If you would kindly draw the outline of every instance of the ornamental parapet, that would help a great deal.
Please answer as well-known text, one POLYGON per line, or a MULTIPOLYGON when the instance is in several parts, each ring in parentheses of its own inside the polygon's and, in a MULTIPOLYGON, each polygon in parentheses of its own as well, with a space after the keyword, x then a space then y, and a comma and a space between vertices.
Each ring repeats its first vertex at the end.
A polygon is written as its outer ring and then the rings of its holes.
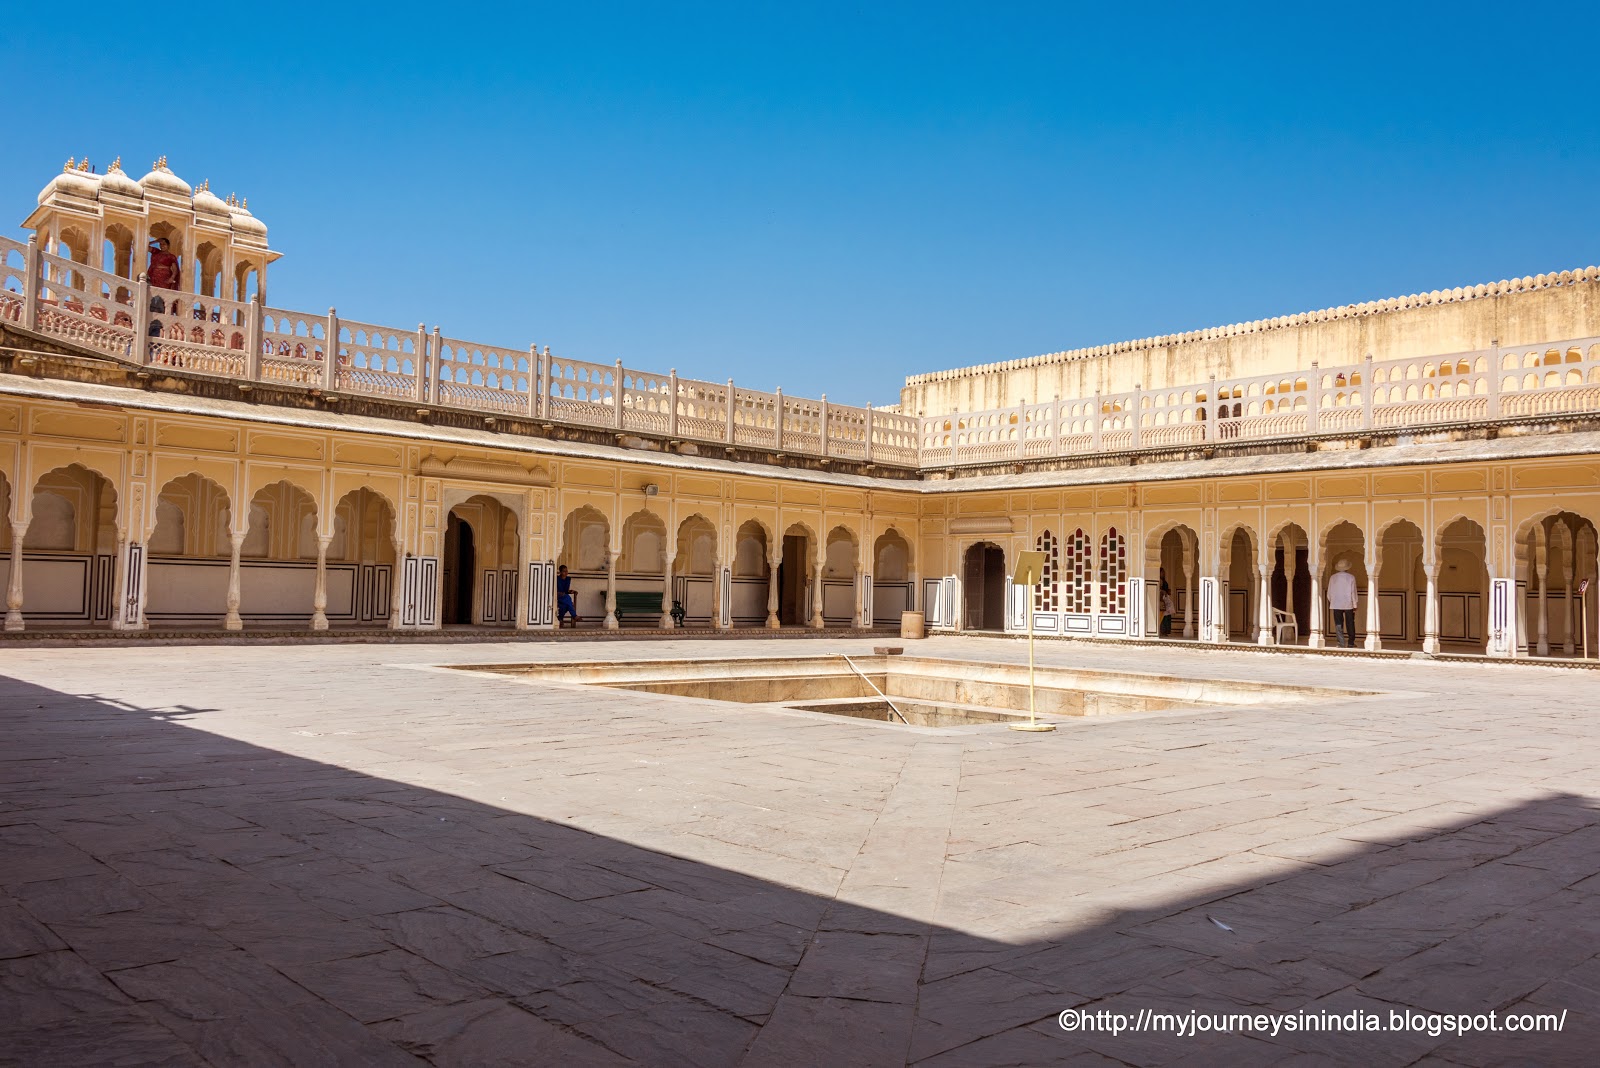
MULTIPOLYGON (((264 305, 159 288, 42 251, 36 243, 0 238, 0 322, 132 365, 222 381, 355 397, 629 438, 701 443, 788 457, 866 464, 907 473, 1180 450, 1542 420, 1600 413, 1600 335, 1397 359, 1374 358, 1269 375, 1226 378, 942 415, 917 416, 758 391, 666 373, 560 357, 547 347, 507 348, 444 335, 437 327, 407 329, 264 305)), ((1586 271, 1550 276, 1555 286, 1592 280, 1586 271)))

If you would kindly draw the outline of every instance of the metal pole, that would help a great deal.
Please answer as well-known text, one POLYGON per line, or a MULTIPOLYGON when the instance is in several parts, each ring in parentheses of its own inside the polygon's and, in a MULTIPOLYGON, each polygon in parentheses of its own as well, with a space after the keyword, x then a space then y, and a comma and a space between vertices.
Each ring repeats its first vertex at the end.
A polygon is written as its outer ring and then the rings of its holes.
POLYGON ((1009 725, 1009 729, 1028 732, 1048 732, 1056 729, 1054 724, 1037 722, 1036 717, 1034 614, 1032 603, 1033 595, 1033 585, 1019 587, 1026 597, 1025 608, 1028 626, 1029 676, 1029 720, 1027 724, 1014 723, 1009 725))

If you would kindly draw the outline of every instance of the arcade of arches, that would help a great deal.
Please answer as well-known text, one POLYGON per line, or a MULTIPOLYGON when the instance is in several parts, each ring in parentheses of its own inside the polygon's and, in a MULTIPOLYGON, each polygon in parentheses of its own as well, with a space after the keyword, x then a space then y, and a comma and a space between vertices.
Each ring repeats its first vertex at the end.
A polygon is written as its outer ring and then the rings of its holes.
POLYGON ((1595 656, 1599 629, 1600 457, 1495 457, 1495 442, 1481 443, 1482 456, 1446 465, 1385 465, 1375 449, 1365 467, 1318 471, 1289 456, 1280 472, 1233 472, 1220 459, 1207 477, 1109 483, 1102 472, 1058 471, 1053 485, 997 474, 971 490, 966 482, 835 476, 726 460, 549 451, 527 440, 496 447, 435 427, 424 441, 407 429, 347 431, 332 423, 261 423, 244 404, 216 418, 173 409, 160 393, 121 408, 100 402, 0 394, 0 573, 8 630, 93 629, 554 628, 555 567, 569 568, 582 628, 674 627, 725 629, 895 627, 904 611, 922 612, 933 630, 1023 632, 1029 617, 1039 635, 1332 647, 1337 642, 1325 590, 1342 564, 1357 581, 1353 643, 1362 649, 1555 657, 1595 656), (1045 553, 1047 582, 1023 596, 1009 584, 1012 564, 1023 549, 1045 553))

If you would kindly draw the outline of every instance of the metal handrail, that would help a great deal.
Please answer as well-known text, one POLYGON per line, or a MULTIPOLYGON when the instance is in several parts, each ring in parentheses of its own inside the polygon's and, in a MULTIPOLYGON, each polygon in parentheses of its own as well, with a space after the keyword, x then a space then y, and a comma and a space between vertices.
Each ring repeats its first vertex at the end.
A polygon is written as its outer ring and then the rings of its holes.
POLYGON ((899 716, 904 724, 910 726, 909 721, 888 696, 873 683, 870 678, 855 665, 848 655, 840 653, 840 655, 855 672, 859 676, 872 688, 875 693, 886 702, 894 713, 899 716))

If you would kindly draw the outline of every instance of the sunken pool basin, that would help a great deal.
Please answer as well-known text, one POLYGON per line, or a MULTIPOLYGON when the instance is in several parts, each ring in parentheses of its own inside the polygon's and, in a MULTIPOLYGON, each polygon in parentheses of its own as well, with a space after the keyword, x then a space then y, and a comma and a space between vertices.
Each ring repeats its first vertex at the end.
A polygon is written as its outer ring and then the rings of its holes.
MULTIPOLYGON (((1011 723, 1028 715, 1028 667, 917 656, 834 655, 546 664, 463 665, 459 669, 512 676, 524 680, 595 686, 734 703, 768 705, 918 727, 978 726, 1011 723)), ((1282 705, 1369 694, 1361 691, 1167 675, 1040 667, 1035 672, 1038 714, 1042 717, 1076 717, 1261 705, 1282 705)))

